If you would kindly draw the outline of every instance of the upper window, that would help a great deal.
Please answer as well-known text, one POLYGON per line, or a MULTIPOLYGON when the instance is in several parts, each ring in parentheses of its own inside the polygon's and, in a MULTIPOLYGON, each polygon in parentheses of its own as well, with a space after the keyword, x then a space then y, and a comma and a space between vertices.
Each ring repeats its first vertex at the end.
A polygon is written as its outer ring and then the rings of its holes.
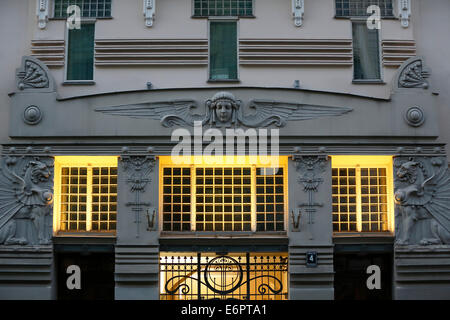
POLYGON ((238 56, 237 33, 237 21, 221 21, 210 21, 209 34, 209 80, 238 80, 238 56))
POLYGON ((194 8, 193 13, 194 17, 224 16, 253 17, 253 0, 194 0, 194 8))
POLYGON ((246 164, 226 165, 209 165, 205 163, 197 165, 183 165, 173 164, 170 157, 160 157, 161 197, 162 231, 285 231, 285 221, 287 184, 285 180, 287 176, 287 157, 280 157, 278 167, 274 168, 260 163, 253 165, 246 164))
POLYGON ((92 157, 64 156, 62 157, 55 157, 55 181, 54 226, 56 232, 115 232, 117 219, 117 157, 92 157))
POLYGON ((80 29, 74 29, 68 30, 67 66, 66 80, 71 81, 94 80, 94 51, 95 29, 95 23, 82 23, 80 29))
POLYGON ((88 18, 107 18, 111 17, 111 0, 54 0, 54 18, 67 18, 67 8, 71 5, 76 5, 80 7, 81 13, 81 17, 88 18))
POLYGON ((353 22, 352 25, 353 47, 353 52, 354 80, 374 80, 378 81, 381 80, 381 68, 380 55, 379 34, 377 29, 369 29, 365 22, 353 22))
POLYGON ((394 17, 393 12, 393 7, 392 0, 335 0, 336 12, 336 17, 362 17, 371 15, 371 13, 367 13, 367 8, 372 5, 376 5, 380 7, 381 13, 381 17, 394 17))
POLYGON ((394 217, 393 183, 392 162, 392 157, 386 156, 332 156, 332 176, 333 232, 384 232, 393 231, 394 217))

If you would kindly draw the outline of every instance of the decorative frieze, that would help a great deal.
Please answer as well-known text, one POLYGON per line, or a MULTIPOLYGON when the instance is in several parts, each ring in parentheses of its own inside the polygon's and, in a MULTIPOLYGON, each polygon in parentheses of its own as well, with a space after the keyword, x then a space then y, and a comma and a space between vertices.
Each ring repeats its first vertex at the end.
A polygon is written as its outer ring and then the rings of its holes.
POLYGON ((209 125, 215 127, 219 127, 240 125, 252 128, 260 128, 272 125, 279 127, 284 127, 288 121, 299 121, 319 118, 324 117, 332 117, 339 116, 352 111, 353 109, 346 107, 334 107, 328 106, 310 105, 299 103, 265 100, 251 100, 248 107, 256 111, 255 113, 248 115, 242 113, 241 101, 236 99, 233 94, 226 92, 219 92, 205 102, 206 106, 206 115, 191 114, 191 110, 198 107, 196 101, 192 100, 179 100, 160 102, 153 102, 131 105, 127 105, 99 108, 94 111, 111 115, 138 118, 147 118, 155 120, 159 120, 164 127, 183 126, 194 126, 194 122, 199 122, 203 125, 209 125))
POLYGON ((0 158, 0 244, 7 245, 46 245, 51 243, 52 231, 53 174, 53 158, 47 157, 31 157, 27 156, 19 157, 12 155, 0 158))
POLYGON ((418 157, 396 157, 394 162, 395 170, 394 178, 395 188, 396 214, 396 245, 419 245, 450 244, 450 177, 447 162, 445 157, 418 157))

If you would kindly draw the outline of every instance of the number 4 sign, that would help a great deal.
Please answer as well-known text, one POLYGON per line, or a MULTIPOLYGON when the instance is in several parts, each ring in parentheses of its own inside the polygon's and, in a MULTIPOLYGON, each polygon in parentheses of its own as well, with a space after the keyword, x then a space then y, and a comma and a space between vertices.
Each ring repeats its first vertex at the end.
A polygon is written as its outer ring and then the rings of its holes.
POLYGON ((306 266, 309 267, 317 267, 317 252, 315 251, 311 251, 306 253, 306 266))

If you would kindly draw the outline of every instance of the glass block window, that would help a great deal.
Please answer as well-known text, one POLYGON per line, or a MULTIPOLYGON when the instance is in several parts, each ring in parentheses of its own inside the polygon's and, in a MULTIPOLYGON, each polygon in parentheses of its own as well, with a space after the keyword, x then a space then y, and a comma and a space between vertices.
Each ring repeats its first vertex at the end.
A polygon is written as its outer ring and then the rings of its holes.
POLYGON ((211 166, 203 165, 181 166, 172 164, 171 157, 160 157, 161 169, 161 184, 162 227, 163 231, 233 232, 238 231, 285 231, 285 213, 287 209, 286 193, 287 186, 285 179, 287 161, 284 157, 278 168, 259 165, 250 166, 236 165, 211 166))
POLYGON ((253 17, 253 0, 194 0, 194 16, 197 17, 222 16, 230 16, 249 17, 253 17))
POLYGON ((372 30, 368 29, 366 23, 352 22, 353 46, 353 56, 354 80, 381 80, 381 74, 380 49, 379 42, 379 35, 378 30, 374 29, 372 30))
POLYGON ((333 223, 333 228, 334 232, 385 232, 393 230, 393 188, 392 167, 390 157, 338 157, 333 157, 332 181, 333 223))
POLYGON ((61 232, 112 232, 116 231, 117 215, 117 157, 55 157, 55 194, 54 215, 56 231, 61 232))
POLYGON ((111 0, 54 0, 54 18, 67 18, 67 8, 71 5, 76 5, 80 7, 81 17, 92 18, 100 18, 111 17, 111 0))
POLYGON ((376 5, 380 7, 382 17, 394 17, 392 0, 335 0, 336 17, 361 17, 370 16, 371 14, 367 13, 367 8, 372 5, 376 5))
POLYGON ((94 52, 95 24, 91 23, 86 24, 82 24, 80 29, 73 29, 68 31, 67 67, 67 72, 66 79, 74 81, 79 80, 93 80, 94 64, 94 52))
POLYGON ((209 76, 210 80, 238 80, 238 56, 237 33, 237 22, 228 22, 210 21, 209 40, 209 76))

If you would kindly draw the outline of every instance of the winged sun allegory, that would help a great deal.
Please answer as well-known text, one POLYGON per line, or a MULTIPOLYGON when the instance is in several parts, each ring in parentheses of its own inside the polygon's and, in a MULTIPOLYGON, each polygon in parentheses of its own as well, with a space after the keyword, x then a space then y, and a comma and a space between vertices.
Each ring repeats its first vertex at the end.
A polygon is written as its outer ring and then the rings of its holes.
POLYGON ((255 111, 250 114, 244 114, 242 110, 242 102, 234 97, 234 95, 228 92, 219 92, 205 102, 206 108, 206 115, 201 115, 192 113, 198 106, 197 102, 193 100, 177 100, 158 102, 153 102, 107 107, 98 108, 94 111, 110 115, 119 116, 123 116, 140 119, 145 118, 155 120, 159 120, 164 127, 183 126, 194 126, 194 122, 201 121, 203 125, 209 125, 212 127, 228 127, 238 125, 253 128, 267 127, 273 125, 280 127, 284 127, 288 121, 299 121, 325 117, 329 117, 340 116, 353 110, 353 108, 325 106, 267 100, 250 100, 248 107, 255 111))

